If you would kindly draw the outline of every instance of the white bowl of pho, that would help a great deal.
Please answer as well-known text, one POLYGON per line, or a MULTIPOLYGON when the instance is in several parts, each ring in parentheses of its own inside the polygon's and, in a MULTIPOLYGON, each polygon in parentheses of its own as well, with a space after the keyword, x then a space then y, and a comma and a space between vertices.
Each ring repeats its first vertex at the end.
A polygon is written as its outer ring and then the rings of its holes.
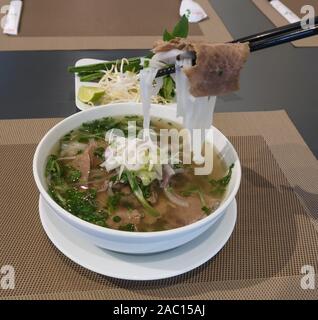
POLYGON ((157 105, 152 105, 150 112, 152 130, 142 132, 142 104, 124 103, 87 110, 73 115, 65 119, 52 128, 43 138, 36 149, 33 165, 34 177, 41 195, 46 202, 65 223, 74 226, 82 236, 99 247, 119 252, 134 254, 147 254, 163 251, 177 247, 197 237, 213 225, 225 212, 237 193, 241 177, 241 168, 238 156, 233 146, 220 131, 212 127, 209 133, 213 140, 206 139, 201 156, 190 148, 192 144, 186 135, 172 139, 172 134, 180 134, 183 128, 181 118, 176 117, 176 108, 157 105))

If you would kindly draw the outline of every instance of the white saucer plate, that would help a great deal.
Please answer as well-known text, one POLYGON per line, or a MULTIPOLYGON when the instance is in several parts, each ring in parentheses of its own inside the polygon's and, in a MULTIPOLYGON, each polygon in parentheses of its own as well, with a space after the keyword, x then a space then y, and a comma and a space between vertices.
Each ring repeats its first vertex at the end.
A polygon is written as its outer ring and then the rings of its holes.
MULTIPOLYGON (((82 111, 90 109, 95 107, 93 107, 88 105, 82 102, 78 99, 78 92, 80 87, 83 86, 89 86, 98 87, 98 83, 94 82, 81 82, 79 76, 75 74, 75 103, 77 108, 82 111)), ((108 61, 103 60, 87 58, 83 58, 83 59, 78 60, 75 65, 76 67, 80 66, 96 64, 106 62, 108 61)), ((166 105, 167 106, 171 106, 175 107, 177 103, 173 102, 166 105)), ((108 104, 102 104, 104 105, 95 106, 97 107, 104 106, 108 104)))
POLYGON ((216 255, 223 247, 229 239, 234 229, 237 215, 237 206, 235 198, 224 214, 211 228, 195 239, 180 247, 161 253, 145 255, 134 255, 118 253, 100 248, 84 239, 78 231, 71 226, 66 224, 47 204, 44 199, 40 196, 39 204, 40 218, 45 231, 51 241, 62 253, 74 262, 91 271, 107 276, 120 279, 131 280, 155 280, 167 278, 179 275, 185 273, 198 267, 216 255))
MULTIPOLYGON (((84 103, 79 100, 77 95, 79 90, 80 86, 84 85, 87 86, 92 86, 96 87, 99 85, 95 82, 81 82, 79 76, 75 75, 75 103, 77 108, 82 111, 85 110, 92 108, 92 107, 84 103)), ((96 63, 108 62, 104 60, 92 59, 88 58, 84 58, 77 61, 75 65, 76 67, 85 65, 98 64, 96 63)))

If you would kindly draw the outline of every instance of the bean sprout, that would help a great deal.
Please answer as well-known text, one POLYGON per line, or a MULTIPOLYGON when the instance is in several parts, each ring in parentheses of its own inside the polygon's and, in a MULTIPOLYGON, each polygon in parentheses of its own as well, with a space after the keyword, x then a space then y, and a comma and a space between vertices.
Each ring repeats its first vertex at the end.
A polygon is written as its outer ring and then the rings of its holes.
MULTIPOLYGON (((99 87, 105 89, 105 93, 103 97, 99 100, 98 104, 118 103, 123 102, 141 102, 140 85, 140 79, 139 75, 132 71, 124 71, 124 66, 130 64, 127 58, 122 58, 120 63, 112 66, 109 70, 105 70, 103 76, 99 82, 99 87)), ((152 96, 152 103, 166 104, 171 102, 159 95, 152 96)), ((95 104, 90 103, 91 106, 95 104)))

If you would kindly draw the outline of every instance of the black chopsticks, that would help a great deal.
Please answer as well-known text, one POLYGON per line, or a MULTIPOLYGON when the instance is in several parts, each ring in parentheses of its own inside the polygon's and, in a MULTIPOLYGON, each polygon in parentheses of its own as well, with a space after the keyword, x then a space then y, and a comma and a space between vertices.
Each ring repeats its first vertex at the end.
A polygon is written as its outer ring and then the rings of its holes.
MULTIPOLYGON (((302 29, 301 22, 298 22, 286 25, 265 31, 235 40, 230 42, 235 43, 242 42, 240 43, 255 41, 267 39, 273 37, 280 36, 287 33, 301 30, 302 29)), ((314 20, 315 25, 317 25, 318 23, 318 16, 316 16, 314 20)))
MULTIPOLYGON (((312 28, 304 29, 302 27, 301 22, 298 22, 281 27, 273 29, 266 31, 242 38, 233 41, 230 43, 244 43, 248 42, 250 47, 251 52, 276 46, 285 43, 302 39, 313 36, 318 34, 318 15, 315 18, 315 24, 312 28)), ((175 73, 175 66, 169 66, 169 67, 158 70, 156 77, 159 77, 175 73)))

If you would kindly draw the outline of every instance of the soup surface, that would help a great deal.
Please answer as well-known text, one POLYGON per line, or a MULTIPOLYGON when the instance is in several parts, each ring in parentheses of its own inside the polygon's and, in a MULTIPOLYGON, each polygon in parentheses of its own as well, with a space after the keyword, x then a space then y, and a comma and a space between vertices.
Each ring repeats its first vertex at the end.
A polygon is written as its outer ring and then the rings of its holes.
MULTIPOLYGON (((122 166, 110 169, 111 142, 105 138, 106 132, 112 129, 120 129, 126 137, 128 133, 128 121, 135 121, 137 132, 141 130, 143 125, 143 118, 136 116, 129 116, 118 118, 104 118, 90 122, 84 123, 78 128, 71 131, 60 140, 48 158, 46 168, 46 178, 50 195, 59 205, 74 215, 84 220, 103 227, 127 231, 134 231, 143 232, 167 230, 184 226, 190 224, 211 214, 216 210, 222 200, 231 176, 233 165, 228 169, 218 154, 216 149, 213 153, 214 157, 213 172, 209 175, 200 176, 194 174, 195 164, 171 163, 160 166, 160 173, 156 172, 150 165, 134 171, 122 166)), ((151 128, 160 136, 160 129, 180 128, 175 124, 158 118, 151 121, 151 128)))

